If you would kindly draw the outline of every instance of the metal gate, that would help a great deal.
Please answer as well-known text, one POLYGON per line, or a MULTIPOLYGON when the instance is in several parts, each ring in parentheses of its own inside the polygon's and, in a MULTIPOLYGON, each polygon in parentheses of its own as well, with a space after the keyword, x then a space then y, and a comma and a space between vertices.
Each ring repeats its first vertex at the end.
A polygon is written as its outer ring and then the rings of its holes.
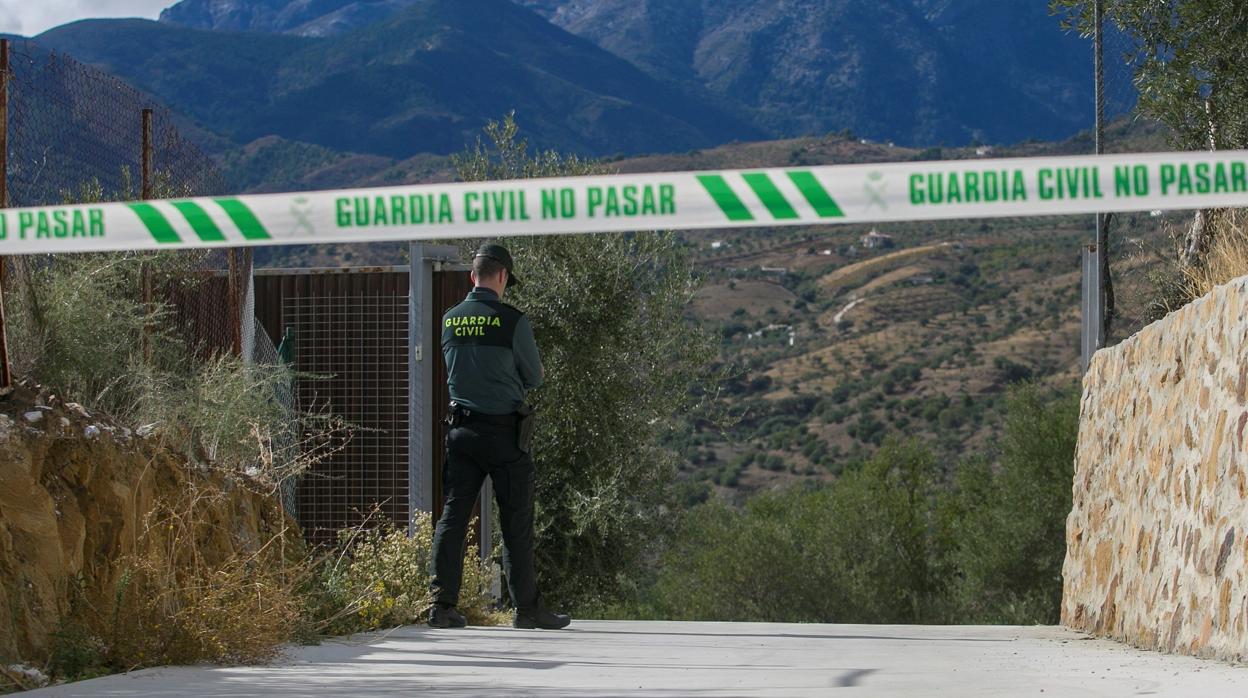
MULTIPOLYGON (((444 421, 449 400, 438 325, 443 313, 461 300, 472 287, 455 247, 412 245, 412 266, 332 269, 262 270, 255 271, 255 319, 277 342, 290 330, 295 341, 296 396, 302 411, 326 411, 351 423, 353 434, 337 453, 315 465, 295 487, 295 509, 306 538, 313 544, 331 543, 339 530, 366 522, 387 522, 411 528, 418 512, 431 512, 435 520, 441 511, 444 421)), ((491 553, 489 506, 479 510, 482 525, 475 533, 484 557, 491 553)))
POLYGON ((295 345, 296 401, 301 412, 327 412, 351 424, 351 435, 334 454, 318 463, 300 479, 295 489, 296 512, 306 538, 314 544, 332 542, 339 530, 368 522, 389 522, 406 527, 409 510, 408 456, 410 427, 408 409, 409 274, 406 267, 329 270, 277 270, 256 272, 256 318, 271 337, 280 338, 290 331, 295 345))

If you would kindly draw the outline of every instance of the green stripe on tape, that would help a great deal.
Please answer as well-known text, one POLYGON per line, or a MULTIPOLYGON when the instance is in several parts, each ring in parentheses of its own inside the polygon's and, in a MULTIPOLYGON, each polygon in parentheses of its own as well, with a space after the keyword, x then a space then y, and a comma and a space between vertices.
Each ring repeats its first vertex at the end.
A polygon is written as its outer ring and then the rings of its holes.
POLYGON ((244 238, 248 240, 265 240, 272 238, 261 223, 247 206, 237 199, 217 199, 216 201, 239 229, 244 238))
POLYGON ((820 217, 827 218, 845 217, 843 211, 810 171, 789 171, 788 175, 790 179, 798 188, 820 217))
POLYGON ((202 207, 191 201, 170 202, 184 217, 201 240, 205 242, 223 241, 227 239, 219 228, 202 207))
POLYGON ((775 218, 779 220, 787 220, 800 218, 798 214, 767 175, 762 173, 743 173, 743 178, 775 218))
POLYGON ((753 220, 753 216, 741 200, 732 190, 724 178, 718 175, 699 175, 697 178, 730 221, 742 221, 753 220))
POLYGON ((146 203, 132 203, 128 205, 138 216, 148 231, 157 242, 163 244, 180 243, 181 239, 162 213, 154 207, 146 203))

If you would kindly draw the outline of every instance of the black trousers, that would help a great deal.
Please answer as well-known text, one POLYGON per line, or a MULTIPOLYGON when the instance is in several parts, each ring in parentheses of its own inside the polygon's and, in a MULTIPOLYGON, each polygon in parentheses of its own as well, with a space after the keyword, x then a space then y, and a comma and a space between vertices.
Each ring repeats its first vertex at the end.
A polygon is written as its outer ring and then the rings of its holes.
POLYGON ((534 567, 534 512, 535 466, 530 455, 518 450, 516 426, 472 421, 452 428, 447 435, 443 485, 445 495, 444 508, 435 529, 431 588, 436 604, 457 605, 462 579, 465 538, 474 506, 486 476, 491 477, 499 511, 503 540, 502 563, 512 601, 518 610, 527 611, 537 608, 538 598, 534 567))

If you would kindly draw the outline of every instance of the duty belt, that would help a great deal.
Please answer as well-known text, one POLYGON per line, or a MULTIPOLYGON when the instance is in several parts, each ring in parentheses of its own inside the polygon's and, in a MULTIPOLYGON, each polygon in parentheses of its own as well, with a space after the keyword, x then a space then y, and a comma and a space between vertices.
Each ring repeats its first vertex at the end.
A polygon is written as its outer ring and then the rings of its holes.
POLYGON ((451 402, 449 416, 453 423, 457 420, 462 423, 477 422, 505 426, 515 426, 517 421, 517 415, 513 413, 504 415, 492 415, 470 410, 451 402))

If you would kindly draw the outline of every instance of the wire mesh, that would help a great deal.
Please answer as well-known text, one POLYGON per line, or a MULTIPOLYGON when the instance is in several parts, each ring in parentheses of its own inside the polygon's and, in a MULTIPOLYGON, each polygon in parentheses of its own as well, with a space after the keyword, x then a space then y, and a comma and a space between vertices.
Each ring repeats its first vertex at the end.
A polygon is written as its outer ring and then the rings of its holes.
MULTIPOLYGON (((1103 45, 1103 65, 1102 74, 1104 94, 1104 111, 1107 124, 1125 124, 1130 117, 1138 100, 1133 64, 1137 48, 1135 40, 1120 30, 1110 21, 1106 21, 1102 39, 1103 45)), ((1115 152, 1115 148, 1126 144, 1114 142, 1115 138, 1107 137, 1105 142, 1106 152, 1115 152)), ((1122 141, 1121 134, 1124 129, 1120 128, 1112 131, 1111 135, 1122 141)))
POLYGON ((173 112, 119 79, 65 55, 43 49, 31 41, 13 42, 10 53, 8 156, 9 203, 14 207, 52 205, 68 201, 95 198, 122 200, 139 198, 143 165, 143 109, 152 109, 152 161, 155 192, 171 196, 223 194, 227 188, 226 180, 211 158, 179 131, 173 112))
POLYGON ((407 295, 288 296, 283 299, 283 320, 298 336, 296 400, 301 410, 327 410, 354 426, 353 436, 341 451, 315 465, 299 482, 297 498, 299 519, 307 539, 314 543, 332 542, 338 530, 372 521, 387 520, 405 528, 408 515, 408 358, 409 332, 407 295))
MULTIPOLYGON (((33 206, 106 200, 218 195, 229 191, 216 162, 178 129, 177 116, 148 96, 106 73, 26 40, 10 44, 7 77, 7 118, 0 125, 5 131, 4 165, 10 206, 33 206)), ((233 250, 24 257, 7 259, 6 295, 16 321, 6 328, 21 339, 14 361, 24 377, 40 380, 53 372, 45 347, 83 328, 55 326, 40 309, 64 295, 66 276, 101 273, 112 279, 107 291, 125 296, 133 307, 146 308, 150 322, 133 337, 131 352, 150 362, 154 337, 178 337, 185 357, 170 364, 189 372, 220 354, 238 355, 246 362, 275 365, 280 361, 271 340, 254 320, 254 285, 250 250, 233 250)), ((292 385, 278 386, 276 397, 291 423, 272 431, 290 443, 273 443, 274 457, 298 458, 299 415, 295 410, 292 385)), ((282 492, 288 511, 294 512, 292 484, 283 482, 282 492)))
MULTIPOLYGON (((6 146, 4 162, 9 205, 18 207, 140 198, 146 183, 154 198, 226 194, 226 180, 212 159, 177 128, 175 114, 132 86, 100 70, 26 40, 10 42, 7 88, 6 146), (144 112, 150 112, 150 129, 145 135, 144 112)), ((46 256, 11 259, 6 292, 15 303, 38 306, 51 278, 67 263, 82 269, 85 257, 99 258, 99 265, 127 269, 128 294, 153 308, 161 323, 172 323, 199 354, 239 348, 235 333, 249 340, 242 304, 210 302, 231 289, 215 289, 213 276, 202 272, 227 266, 224 252, 183 251, 173 252, 65 257, 46 256)), ((30 368, 37 364, 37 357, 16 357, 18 364, 30 368)), ((32 314, 19 306, 18 319, 30 319, 32 314)), ((242 260, 250 272, 249 251, 242 260)), ((37 327, 25 334, 39 336, 37 327)))
MULTIPOLYGON (((10 43, 7 94, 6 148, 4 161, 9 205, 19 207, 105 200, 130 200, 139 198, 144 188, 143 172, 149 171, 148 185, 154 197, 225 194, 226 180, 210 156, 179 131, 174 114, 155 100, 107 73, 24 39, 10 43), (151 112, 150 141, 145 137, 144 111, 151 112)), ((229 346, 220 336, 238 323, 239 307, 218 304, 188 309, 186 299, 194 295, 193 284, 209 279, 199 271, 226 266, 223 252, 188 251, 110 255, 106 264, 134 266, 131 293, 147 304, 173 304, 175 312, 162 315, 175 321, 194 321, 178 326, 196 345, 229 346)), ((10 261, 9 296, 38 305, 42 283, 66 259, 44 256, 10 261)))
MULTIPOLYGON (((276 386, 276 399, 287 415, 288 424, 287 428, 274 430, 276 434, 273 451, 278 454, 291 453, 299 446, 295 442, 300 426, 300 416, 297 412, 293 379, 293 375, 291 379, 276 386)), ((243 358, 254 364, 268 366, 276 366, 284 363, 280 352, 261 324, 254 322, 253 316, 251 332, 252 336, 251 349, 243 358)), ((297 520, 299 516, 297 501, 297 478, 289 477, 281 480, 278 495, 284 511, 297 520)), ((249 292, 254 295, 254 279, 249 292)), ((253 307, 249 302, 248 307, 253 307)))

